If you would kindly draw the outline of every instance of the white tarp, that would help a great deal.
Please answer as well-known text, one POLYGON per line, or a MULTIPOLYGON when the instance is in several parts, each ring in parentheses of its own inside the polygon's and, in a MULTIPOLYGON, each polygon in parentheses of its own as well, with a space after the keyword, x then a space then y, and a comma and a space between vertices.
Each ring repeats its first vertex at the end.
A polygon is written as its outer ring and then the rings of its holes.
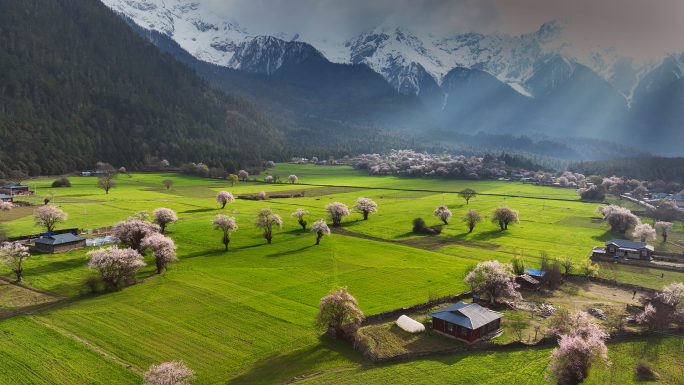
POLYGON ((93 247, 109 245, 116 244, 120 242, 121 241, 117 238, 111 236, 107 236, 102 238, 88 239, 86 241, 86 246, 89 247, 93 247))
POLYGON ((423 324, 412 319, 405 315, 401 315, 397 321, 397 325, 404 330, 411 333, 415 333, 424 332, 425 328, 423 324))

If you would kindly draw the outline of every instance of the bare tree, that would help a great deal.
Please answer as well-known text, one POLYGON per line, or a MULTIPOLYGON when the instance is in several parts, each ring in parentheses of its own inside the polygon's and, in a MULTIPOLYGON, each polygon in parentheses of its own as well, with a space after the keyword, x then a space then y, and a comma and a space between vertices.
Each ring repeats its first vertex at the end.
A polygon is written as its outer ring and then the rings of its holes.
POLYGON ((469 229, 469 234, 470 232, 471 234, 475 227, 476 223, 481 222, 484 220, 484 219, 480 213, 475 210, 470 209, 462 218, 462 222, 466 223, 469 229))
POLYGON ((116 187, 117 184, 114 180, 114 174, 106 174, 98 179, 96 187, 103 190, 108 194, 109 190, 116 187))
POLYGON ((170 187, 174 185, 174 184, 173 180, 169 179, 164 179, 162 182, 163 185, 166 186, 167 190, 171 188, 170 187))

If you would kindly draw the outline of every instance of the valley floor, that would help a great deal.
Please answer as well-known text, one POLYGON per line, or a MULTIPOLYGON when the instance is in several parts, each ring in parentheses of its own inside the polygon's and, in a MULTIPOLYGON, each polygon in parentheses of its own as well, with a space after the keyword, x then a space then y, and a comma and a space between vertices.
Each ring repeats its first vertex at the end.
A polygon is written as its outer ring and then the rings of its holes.
MULTIPOLYGON (((468 290, 463 280, 467 266, 486 260, 508 261, 516 254, 523 255, 528 266, 537 268, 540 251, 553 258, 565 255, 581 262, 593 247, 615 237, 594 212, 596 204, 579 202, 573 190, 491 181, 466 181, 368 176, 366 172, 346 167, 279 165, 267 172, 284 177, 295 173, 302 184, 289 185, 239 181, 233 188, 224 181, 173 174, 137 174, 119 177, 118 186, 107 194, 95 188, 96 179, 71 177, 73 187, 58 189, 54 202, 70 215, 63 227, 98 229, 108 227, 138 211, 168 206, 182 219, 168 229, 178 248, 179 261, 161 275, 155 274, 153 256, 146 256, 147 267, 140 271, 137 285, 114 293, 86 295, 84 283, 89 276, 84 249, 56 255, 36 255, 26 260, 22 286, 0 282, 0 325, 5 343, 0 348, 1 383, 22 384, 141 383, 140 373, 152 364, 183 359, 197 374, 197 384, 269 384, 292 380, 314 383, 541 383, 552 346, 462 353, 380 365, 371 364, 347 344, 324 337, 314 326, 319 300, 332 288, 346 285, 367 315, 424 302, 431 298, 468 290), (308 223, 325 217, 324 205, 338 201, 350 206, 362 195, 374 199, 380 209, 366 221, 356 212, 317 247, 313 236, 288 216, 299 207, 309 211, 308 223), (459 218, 470 208, 487 216, 501 204, 520 211, 521 223, 502 232, 486 218, 471 235, 459 218), (442 223, 431 212, 443 202, 455 215, 439 236, 424 237, 411 232, 411 220, 421 216, 430 227, 442 223), (239 199, 222 210, 213 198, 220 189, 237 194, 305 192, 305 197, 252 201, 239 199), (284 218, 284 228, 276 230, 269 246, 253 223, 259 208, 270 207, 284 218), (235 216, 238 227, 226 252, 210 222, 219 213, 235 216), (484 194, 466 203, 455 192, 468 187, 484 194), (160 181, 173 178, 175 185, 167 190, 160 181), (390 188, 441 192, 399 191, 390 188)), ((677 360, 684 344, 678 336, 655 336, 613 343, 609 350, 617 369, 595 370, 589 383, 602 383, 611 378, 624 385, 637 381, 631 373, 636 359, 645 359, 655 366, 666 383, 682 383, 682 369, 677 360)), ((601 264, 601 276, 657 289, 673 281, 684 281, 683 273, 640 268, 601 264)), ((28 210, 15 210, 0 217, 13 236, 38 232, 28 210)), ((50 189, 51 180, 38 180, 36 202, 50 189)), ((673 237, 684 236, 684 231, 675 229, 673 237)), ((0 273, 9 278, 10 272, 3 267, 0 273)))

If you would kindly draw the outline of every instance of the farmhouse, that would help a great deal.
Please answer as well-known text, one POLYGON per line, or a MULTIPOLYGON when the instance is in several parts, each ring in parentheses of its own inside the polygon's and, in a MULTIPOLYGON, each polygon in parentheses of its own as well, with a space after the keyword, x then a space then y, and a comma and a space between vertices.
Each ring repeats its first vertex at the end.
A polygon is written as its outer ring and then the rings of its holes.
MULTIPOLYGON (((651 260, 654 249, 654 247, 644 242, 639 242, 626 240, 615 239, 605 242, 605 256, 614 257, 623 257, 635 259, 640 259, 651 260)), ((596 247, 593 251, 596 255, 596 247)))
POLYGON ((455 304, 428 314, 432 317, 432 330, 439 333, 471 343, 489 335, 496 333, 501 329, 501 320, 504 314, 487 309, 475 303, 469 304, 461 302, 455 304))
POLYGON ((86 246, 86 238, 76 236, 70 233, 55 235, 42 238, 35 241, 35 249, 44 253, 52 254, 85 248, 86 246))
POLYGON ((0 187, 0 193, 6 194, 11 196, 20 195, 32 195, 32 193, 27 185, 22 185, 14 183, 10 183, 10 184, 0 187))
POLYGON ((0 201, 7 202, 13 202, 13 196, 2 194, 0 194, 0 201))
POLYGON ((540 281, 527 274, 522 274, 524 275, 517 276, 515 280, 518 285, 520 285, 521 288, 529 290, 537 290, 539 287, 540 281))

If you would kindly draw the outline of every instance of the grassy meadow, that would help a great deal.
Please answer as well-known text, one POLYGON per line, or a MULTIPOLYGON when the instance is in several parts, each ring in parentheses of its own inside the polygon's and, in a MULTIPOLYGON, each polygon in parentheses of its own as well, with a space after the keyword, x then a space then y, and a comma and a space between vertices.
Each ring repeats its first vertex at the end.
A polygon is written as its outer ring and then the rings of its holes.
MULTIPOLYGON (((473 352, 389 365, 370 365, 349 345, 324 337, 313 325, 320 298, 336 286, 347 286, 366 315, 424 302, 430 297, 459 293, 469 289, 463 280, 467 267, 480 261, 495 259, 507 261, 518 253, 535 269, 542 251, 555 258, 565 254, 578 261, 588 258, 591 248, 615 237, 594 212, 596 204, 579 202, 573 190, 495 181, 466 181, 375 176, 346 166, 276 165, 267 175, 297 175, 301 184, 267 184, 249 181, 231 186, 224 181, 174 174, 134 174, 117 178, 118 186, 107 194, 95 187, 95 178, 71 177, 72 188, 51 189, 52 179, 31 180, 28 185, 39 190, 34 202, 56 190, 54 203, 70 215, 61 228, 95 229, 110 226, 137 211, 166 207, 175 210, 181 220, 166 229, 177 244, 179 260, 160 276, 155 273, 153 256, 146 256, 147 266, 139 271, 138 284, 114 293, 86 295, 84 283, 89 275, 85 249, 57 255, 34 255, 25 262, 23 286, 13 285, 11 290, 0 288, 0 315, 32 310, 29 317, 0 318, 0 327, 10 344, 0 348, 0 365, 16 383, 43 383, 52 372, 56 383, 140 383, 139 372, 156 363, 182 359, 197 373, 197 384, 270 384, 312 373, 321 374, 304 380, 313 383, 502 383, 508 370, 517 383, 542 383, 550 348, 515 349, 492 352, 473 352), (324 205, 338 201, 350 206, 361 196, 371 197, 380 209, 365 221, 360 213, 354 213, 316 247, 314 236, 289 217, 299 207, 309 210, 308 224, 325 217, 324 205), (238 194, 252 194, 262 190, 268 194, 305 192, 305 197, 260 201, 238 200, 222 209, 214 197, 219 189, 238 194), (269 206, 283 218, 283 228, 274 230, 273 244, 268 245, 253 223, 258 210, 269 206), (235 216, 238 227, 225 254, 219 233, 212 231, 210 222, 219 213, 235 216), (503 204, 519 211, 521 222, 503 232, 488 220, 493 209, 503 204), (425 237, 412 232, 412 219, 422 217, 429 226, 442 226, 441 235, 425 237), (487 217, 470 235, 460 219, 469 208, 477 210, 487 217), (449 225, 443 225, 431 212, 442 202, 454 213, 449 225), (489 195, 479 195, 468 204, 455 193, 466 187, 489 195), (37 311, 30 306, 52 300, 60 302, 37 311), (176 182, 169 190, 160 183, 167 178, 176 182), (26 371, 24 366, 36 361, 36 370, 26 371), (96 347, 117 362, 86 346, 96 347), (464 382, 453 380, 460 372, 464 382)), ((684 274, 650 269, 606 265, 601 268, 602 276, 656 288, 673 281, 684 281, 684 274)), ((11 236, 38 233, 29 209, 21 208, 0 215, 11 236)), ((9 278, 11 272, 2 266, 0 274, 9 278)))

